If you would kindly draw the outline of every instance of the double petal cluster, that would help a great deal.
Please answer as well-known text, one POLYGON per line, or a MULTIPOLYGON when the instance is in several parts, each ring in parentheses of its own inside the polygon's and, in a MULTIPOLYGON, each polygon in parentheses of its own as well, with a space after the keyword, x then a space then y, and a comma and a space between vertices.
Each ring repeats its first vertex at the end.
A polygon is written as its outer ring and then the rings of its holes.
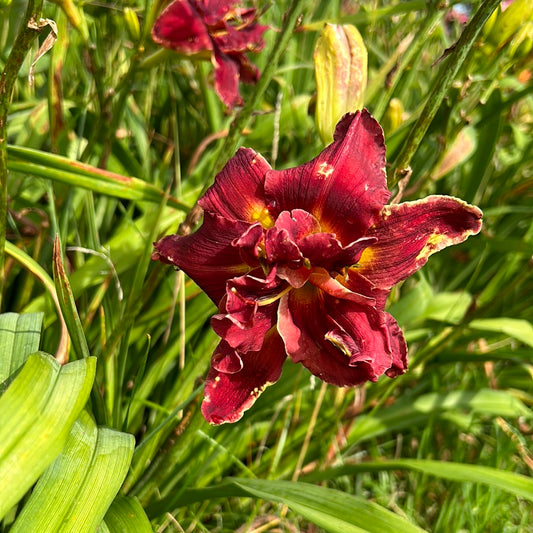
POLYGON ((239 80, 248 83, 255 83, 259 77, 259 70, 247 59, 246 52, 259 51, 264 45, 262 34, 269 28, 256 23, 256 9, 237 7, 237 2, 230 0, 174 0, 161 14, 152 28, 152 37, 156 43, 188 56, 210 59, 214 66, 215 90, 225 104, 230 108, 242 103, 238 86, 239 80))
POLYGON ((204 210, 203 224, 195 233, 186 236, 168 235, 155 244, 154 258, 178 266, 202 288, 217 305, 219 312, 212 319, 212 328, 222 338, 214 352, 206 383, 202 411, 207 421, 214 424, 237 421, 267 386, 279 380, 287 356, 327 383, 350 388, 385 374, 392 378, 407 370, 407 350, 404 337, 394 318, 383 309, 390 289, 422 267, 432 253, 480 232, 482 211, 450 196, 431 196, 418 201, 386 205, 390 195, 386 185, 384 140, 381 127, 366 110, 344 116, 336 127, 333 143, 311 161, 299 167, 274 171, 260 154, 242 147, 215 179, 215 183, 198 202, 204 210))

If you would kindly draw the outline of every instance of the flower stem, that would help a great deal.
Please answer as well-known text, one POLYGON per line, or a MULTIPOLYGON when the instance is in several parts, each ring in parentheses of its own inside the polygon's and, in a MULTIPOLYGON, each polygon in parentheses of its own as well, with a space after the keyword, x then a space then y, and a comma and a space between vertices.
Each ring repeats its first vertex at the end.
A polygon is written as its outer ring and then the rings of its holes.
POLYGON ((268 58, 263 72, 256 85, 255 90, 250 98, 245 105, 236 115, 230 127, 229 132, 219 152, 214 168, 215 174, 219 172, 228 160, 235 152, 243 131, 247 124, 253 112, 257 107, 260 100, 274 75, 279 63, 281 56, 284 52, 292 35, 301 13, 305 0, 293 0, 289 9, 285 14, 283 27, 274 44, 268 58))
MULTIPOLYGON (((289 9, 285 14, 283 27, 274 44, 267 60, 266 65, 256 85, 253 93, 244 106, 236 115, 230 126, 228 134, 218 153, 214 166, 213 176, 205 183, 201 195, 209 187, 215 176, 235 153, 243 131, 275 73, 281 57, 289 42, 302 11, 305 0, 293 0, 289 9)), ((188 234, 193 230, 203 213, 197 202, 188 214, 185 220, 180 226, 178 233, 182 235, 188 234)))
POLYGON ((40 20, 42 11, 43 0, 29 0, 27 7, 19 32, 0 76, 0 309, 2 304, 2 289, 5 285, 5 273, 4 269, 5 259, 6 226, 7 212, 7 179, 8 175, 7 162, 7 125, 8 113, 14 88, 19 71, 35 37, 41 32, 40 20))
POLYGON ((445 54, 449 52, 449 56, 442 67, 440 75, 422 111, 404 143, 402 150, 389 175, 389 188, 395 186, 401 178, 408 174, 410 163, 445 96, 460 68, 463 64, 473 44, 486 21, 500 2, 499 0, 485 0, 464 30, 456 44, 448 50, 445 54))

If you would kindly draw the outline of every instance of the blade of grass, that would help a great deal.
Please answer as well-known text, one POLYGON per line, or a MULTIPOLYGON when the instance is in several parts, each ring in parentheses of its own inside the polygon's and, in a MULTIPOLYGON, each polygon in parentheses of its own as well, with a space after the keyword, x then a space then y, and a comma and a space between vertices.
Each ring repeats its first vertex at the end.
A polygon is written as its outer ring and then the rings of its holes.
POLYGON ((458 482, 464 482, 483 483, 514 494, 519 497, 533 501, 533 480, 526 476, 519 474, 481 465, 476 465, 420 459, 401 459, 394 460, 367 462, 359 464, 345 465, 310 474, 303 479, 316 482, 346 475, 353 475, 363 472, 376 472, 390 470, 410 470, 458 482))
POLYGON ((55 284, 63 317, 67 326, 74 350, 78 358, 86 358, 90 356, 89 350, 79 315, 76 306, 70 283, 66 274, 61 254, 61 243, 57 234, 54 242, 53 261, 53 267, 55 284))
MULTIPOLYGON (((165 196, 165 192, 153 185, 137 178, 124 176, 83 163, 60 156, 29 148, 9 146, 7 151, 10 158, 7 163, 9 170, 22 172, 70 185, 87 189, 99 193, 123 199, 160 203, 165 196)), ((191 207, 172 197, 167 197, 167 204, 177 210, 186 211, 191 207)))

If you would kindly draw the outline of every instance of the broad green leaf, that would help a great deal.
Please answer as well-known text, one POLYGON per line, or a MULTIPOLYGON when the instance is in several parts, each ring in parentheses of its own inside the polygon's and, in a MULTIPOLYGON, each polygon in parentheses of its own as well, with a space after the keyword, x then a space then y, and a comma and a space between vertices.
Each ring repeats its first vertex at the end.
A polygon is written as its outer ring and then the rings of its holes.
POLYGON ((533 348, 533 326, 528 320, 500 317, 502 318, 495 318, 475 319, 469 323, 469 327, 473 329, 484 331, 496 332, 505 334, 520 341, 533 348))
POLYGON ((43 318, 43 313, 37 313, 20 314, 12 313, 5 313, 0 315, 0 384, 4 381, 24 364, 28 355, 38 351, 43 318))
POLYGON ((19 533, 28 531, 72 533, 95 532, 121 486, 130 463, 134 445, 133 436, 106 428, 98 427, 87 413, 83 412, 75 423, 61 455, 50 465, 37 484, 12 529, 12 533, 19 533))
POLYGON ((111 533, 152 533, 152 528, 144 510, 139 502, 136 498, 126 497, 117 497, 108 510, 105 516, 105 524, 111 533))
POLYGON ((360 533, 364 532, 383 533, 422 532, 422 529, 383 507, 366 499, 333 489, 300 482, 253 479, 229 478, 221 485, 186 491, 177 498, 166 498, 152 505, 148 510, 149 516, 157 516, 170 506, 182 506, 201 501, 206 501, 215 498, 242 497, 254 497, 286 505, 304 518, 333 533, 360 533))
POLYGON ((407 399, 400 400, 390 406, 382 407, 374 413, 360 416, 356 419, 348 437, 350 442, 358 442, 381 435, 413 428, 426 422, 429 416, 442 415, 455 410, 465 410, 469 412, 497 416, 506 416, 531 418, 532 412, 517 398, 506 391, 487 389, 482 389, 478 391, 456 391, 446 394, 432 393, 420 396, 415 399, 407 399))
POLYGON ((459 324, 466 313, 472 302, 472 296, 466 292, 443 292, 435 295, 431 300, 425 310, 424 317, 430 319, 453 324, 459 324))
POLYGON ((467 482, 482 483, 514 494, 519 497, 533 501, 533 479, 523 475, 486 466, 451 462, 417 459, 401 459, 388 461, 368 462, 351 465, 346 465, 314 473, 304 477, 305 479, 313 482, 334 478, 345 475, 351 475, 363 472, 372 472, 388 470, 411 470, 434 476, 459 482, 467 482))
POLYGON ((303 517, 330 532, 342 533, 355 532, 395 533, 408 532, 419 532, 423 530, 383 507, 363 498, 351 495, 341 491, 309 484, 284 481, 234 479, 233 483, 250 494, 256 497, 285 504, 303 517))
POLYGON ((83 360, 73 362, 61 367, 51 355, 40 352, 29 356, 26 363, 0 399, 0 493, 0 519, 17 502, 38 478, 49 464, 59 455, 67 439, 72 426, 88 399, 95 375, 96 359, 91 357, 83 360))

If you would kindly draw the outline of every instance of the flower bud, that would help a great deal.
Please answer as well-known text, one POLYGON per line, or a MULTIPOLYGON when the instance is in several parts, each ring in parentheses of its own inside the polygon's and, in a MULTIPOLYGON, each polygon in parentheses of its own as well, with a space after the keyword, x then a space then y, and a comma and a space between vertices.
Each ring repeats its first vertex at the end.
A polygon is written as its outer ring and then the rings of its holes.
POLYGON ((367 51, 360 33, 354 26, 348 24, 342 25, 326 24, 317 41, 314 53, 315 74, 317 89, 315 120, 319 134, 325 144, 329 144, 333 139, 333 134, 335 127, 341 116, 348 112, 358 110, 363 107, 364 97, 367 81, 367 51))
POLYGON ((136 13, 133 9, 129 7, 125 7, 123 11, 124 16, 124 20, 128 34, 131 40, 135 43, 139 41, 140 37, 140 26, 138 18, 136 13))
POLYGON ((389 103, 386 111, 382 121, 382 127, 386 135, 388 135, 395 131, 402 123, 403 121, 404 108, 402 102, 397 98, 392 98, 389 103))

